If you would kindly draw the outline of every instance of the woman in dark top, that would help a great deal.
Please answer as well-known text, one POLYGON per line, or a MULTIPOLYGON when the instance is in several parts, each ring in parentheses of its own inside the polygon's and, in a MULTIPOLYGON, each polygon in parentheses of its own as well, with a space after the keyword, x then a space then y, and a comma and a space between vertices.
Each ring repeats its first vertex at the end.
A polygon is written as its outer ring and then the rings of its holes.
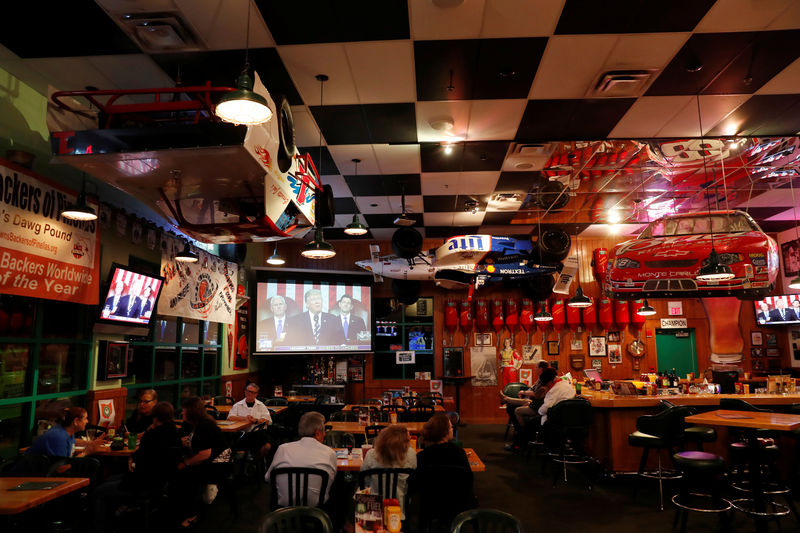
POLYGON ((196 521, 201 503, 201 492, 205 485, 216 483, 212 465, 213 460, 225 449, 225 442, 221 431, 214 420, 207 414, 204 402, 198 397, 191 397, 183 400, 183 422, 181 430, 184 458, 178 465, 178 472, 172 487, 172 496, 175 501, 174 509, 178 512, 182 527, 189 527, 196 521))

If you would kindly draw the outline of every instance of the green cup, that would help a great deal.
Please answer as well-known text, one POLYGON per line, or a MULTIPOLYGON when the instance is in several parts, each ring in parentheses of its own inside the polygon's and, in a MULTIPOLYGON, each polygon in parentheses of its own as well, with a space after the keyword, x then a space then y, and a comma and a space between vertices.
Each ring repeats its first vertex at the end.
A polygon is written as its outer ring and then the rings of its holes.
POLYGON ((576 395, 581 395, 582 388, 582 384, 580 382, 576 382, 578 383, 575 383, 575 387, 576 395))

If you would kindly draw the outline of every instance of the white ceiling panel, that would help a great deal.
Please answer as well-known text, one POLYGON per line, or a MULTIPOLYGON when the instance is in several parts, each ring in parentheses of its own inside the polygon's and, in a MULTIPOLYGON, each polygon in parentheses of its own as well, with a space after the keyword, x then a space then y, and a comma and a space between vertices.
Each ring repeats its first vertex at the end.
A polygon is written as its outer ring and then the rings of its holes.
POLYGON ((758 90, 754 94, 792 94, 796 93, 800 84, 800 57, 784 69, 758 90))
POLYGON ((772 30, 793 29, 800 28, 800 2, 793 0, 789 0, 789 7, 774 19, 766 29, 772 30))
POLYGON ((483 27, 481 31, 481 38, 502 38, 540 36, 549 36, 555 31, 565 0, 486 0, 484 11, 483 27))
POLYGON ((469 128, 471 105, 470 101, 438 101, 416 102, 417 137, 419 142, 438 142, 451 140, 455 142, 465 139, 469 128), (442 120, 452 120, 453 126, 451 130, 435 130, 430 123, 442 120))
MULTIPOLYGON (((706 95, 700 97, 700 107, 704 134, 714 127, 733 111, 750 98, 750 95, 706 95)), ((696 98, 693 98, 658 132, 658 136, 671 137, 700 136, 696 98)), ((737 125, 732 124, 726 134, 733 135, 737 133, 737 125)))
POLYGON ((549 99, 582 98, 605 64, 618 39, 617 35, 573 35, 563 36, 559 35, 550 37, 529 95, 530 99, 549 99))
POLYGON ((384 195, 385 196, 360 196, 355 198, 359 211, 363 214, 383 214, 389 212, 391 208, 388 197, 384 195))
POLYGON ((347 197, 352 196, 351 190, 347 185, 342 175, 327 175, 323 177, 322 182, 324 184, 330 185, 336 198, 347 197))
POLYGON ((493 192, 500 176, 500 172, 487 172, 478 171, 474 172, 460 172, 458 187, 459 194, 480 195, 486 195, 493 192))
POLYGON ((424 213, 423 216, 424 226, 454 226, 454 213, 450 212, 445 212, 443 213, 424 213))
MULTIPOLYGON (((797 220, 800 213, 795 209, 789 209, 765 219, 771 221, 778 221, 797 220)), ((785 188, 784 191, 785 194, 785 188)))
MULTIPOLYGON (((390 241, 393 235, 397 228, 375 228, 377 229, 370 228, 370 232, 375 240, 386 241, 390 241)), ((392 254, 391 248, 386 250, 381 250, 381 254, 392 254)), ((424 234, 424 228, 415 228, 419 231, 424 234)), ((356 260, 361 260, 357 258, 356 260)))
POLYGON ((417 40, 472 39, 479 37, 482 24, 484 8, 484 0, 468 0, 455 7, 450 8, 437 6, 430 0, 411 0, 409 3, 411 34, 412 39, 417 40))
POLYGON ((454 195, 458 193, 458 187, 460 180, 460 172, 437 172, 435 173, 422 173, 420 177, 421 185, 421 191, 423 196, 440 195, 454 195))
POLYGON ((359 100, 361 104, 384 103, 411 102, 416 99, 413 50, 412 41, 400 41, 357 42, 345 44, 345 50, 355 82, 359 100))
POLYGON ((106 75, 116 87, 127 89, 174 87, 174 82, 148 55, 140 55, 112 56, 97 56, 89 57, 88 61, 98 70, 106 75))
POLYGON ((717 0, 714 5, 697 25, 695 31, 706 33, 744 31, 756 31, 766 29, 792 4, 797 4, 796 0, 717 0))
POLYGON ((320 102, 321 83, 314 77, 319 74, 326 74, 330 79, 324 83, 323 105, 350 105, 359 103, 358 97, 349 63, 343 44, 332 43, 330 44, 318 44, 283 46, 278 47, 278 52, 304 102, 310 106, 317 106, 320 102))
POLYGON ((189 22, 210 50, 244 49, 249 41, 249 48, 259 48, 276 46, 257 8, 251 0, 174 0, 175 5, 180 9, 187 22, 189 22), (250 11, 249 38, 247 30, 248 7, 250 11))
POLYGON ((328 148, 341 174, 346 175, 354 175, 355 164, 351 160, 355 158, 362 160, 358 165, 358 175, 369 175, 380 174, 380 168, 371 145, 366 144, 364 145, 337 145, 329 146, 328 148))
POLYGON ((421 165, 420 160, 419 144, 403 145, 374 144, 372 147, 382 174, 419 174, 421 165))
POLYGON ((648 69, 653 68, 660 69, 670 62, 689 37, 690 33, 660 33, 656 34, 642 34, 620 35, 604 66, 604 70, 625 69, 648 69))
POLYGON ((642 97, 638 99, 617 124, 608 137, 617 138, 627 137, 631 138, 648 137, 655 137, 662 128, 682 109, 691 101, 695 101, 693 96, 658 96, 656 97, 642 97))
POLYGON ((296 146, 301 147, 319 146, 319 129, 313 117, 306 106, 291 106, 292 113, 295 129, 296 146))
POLYGON ((507 100, 476 100, 471 102, 471 111, 469 117, 469 128, 467 134, 467 140, 473 141, 480 140, 513 140, 515 136, 527 103, 526 99, 507 100))
MULTIPOLYGON (((121 88, 114 84, 112 80, 89 61, 89 57, 68 57, 66 58, 35 58, 27 60, 27 64, 42 75, 50 80, 53 86, 60 90, 83 90, 89 85, 105 89, 116 89, 121 88)), ((120 62, 125 62, 127 56, 113 56, 119 58, 120 62)))

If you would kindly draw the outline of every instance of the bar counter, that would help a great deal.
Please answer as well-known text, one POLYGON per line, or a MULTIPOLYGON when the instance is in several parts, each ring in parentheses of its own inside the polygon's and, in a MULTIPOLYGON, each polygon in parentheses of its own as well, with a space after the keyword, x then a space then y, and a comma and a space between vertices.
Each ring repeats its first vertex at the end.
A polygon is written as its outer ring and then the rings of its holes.
MULTIPOLYGON (((697 406, 699 412, 718 409, 721 398, 733 398, 743 400, 761 407, 771 407, 778 411, 788 411, 790 404, 800 403, 800 394, 695 394, 631 396, 616 395, 607 392, 585 391, 581 395, 589 400, 594 408, 593 425, 587 441, 587 451, 602 463, 606 470, 612 472, 637 472, 642 450, 628 445, 628 435, 636 430, 636 421, 639 416, 658 413, 660 400, 667 400, 674 404, 697 406)), ((727 457, 727 449, 729 442, 727 431, 723 428, 717 428, 718 434, 717 442, 704 446, 707 451, 727 457)), ((657 453, 650 453, 650 466, 654 469, 657 462, 657 453)), ((665 452, 662 461, 668 460, 665 452)))

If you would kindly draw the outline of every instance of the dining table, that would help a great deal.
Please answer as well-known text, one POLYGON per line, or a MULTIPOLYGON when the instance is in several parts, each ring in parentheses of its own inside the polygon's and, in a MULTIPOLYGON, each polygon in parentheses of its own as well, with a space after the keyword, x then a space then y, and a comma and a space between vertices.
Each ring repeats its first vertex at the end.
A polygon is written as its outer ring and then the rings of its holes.
MULTIPOLYGON (((328 421, 325 425, 330 426, 330 430, 347 432, 354 434, 360 433, 364 434, 366 426, 357 422, 328 421)), ((406 427, 409 433, 414 434, 421 434, 425 422, 398 422, 397 424, 406 427)), ((377 424, 378 425, 386 426, 390 424, 382 423, 377 424)))
POLYGON ((779 505, 770 501, 763 490, 764 484, 762 477, 759 449, 762 445, 759 439, 758 430, 789 431, 800 428, 800 415, 783 413, 727 410, 716 410, 687 416, 684 420, 688 423, 706 426, 721 426, 741 428, 748 441, 748 469, 753 499, 745 498, 731 501, 734 507, 754 517, 756 522, 756 531, 761 532, 767 532, 767 504, 774 507, 779 505))
MULTIPOLYGON (((357 453, 362 450, 355 447, 356 453, 349 452, 347 448, 335 448, 337 455, 337 471, 343 472, 354 471, 359 471, 363 462, 363 457, 362 453, 357 453)), ((484 472, 486 468, 484 463, 472 448, 464 448, 472 472, 484 472)))
POLYGON ((0 515, 10 515, 17 514, 87 486, 90 482, 89 478, 37 477, 0 477, 0 515))
MULTIPOLYGON (((355 408, 373 408, 379 411, 382 410, 380 406, 368 404, 346 404, 342 410, 345 411, 351 411, 355 408)), ((437 413, 441 413, 445 412, 444 407, 438 403, 434 407, 434 411, 437 413)))

